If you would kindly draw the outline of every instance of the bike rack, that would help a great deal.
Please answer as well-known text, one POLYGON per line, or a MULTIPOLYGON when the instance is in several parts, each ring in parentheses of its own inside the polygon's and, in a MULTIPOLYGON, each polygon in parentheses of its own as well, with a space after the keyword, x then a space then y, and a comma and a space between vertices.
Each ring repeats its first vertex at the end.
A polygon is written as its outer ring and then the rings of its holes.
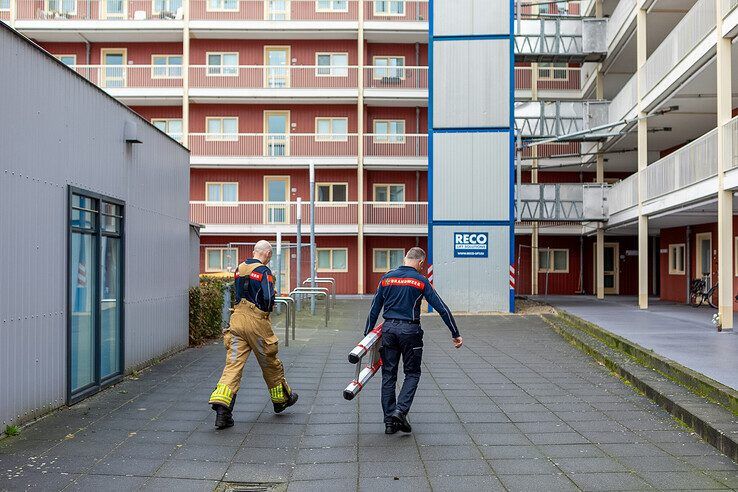
POLYGON ((325 326, 328 327, 328 323, 330 318, 330 296, 327 288, 314 287, 316 288, 308 287, 298 287, 293 290, 290 294, 294 301, 296 294, 301 296, 305 295, 314 296, 325 296, 326 301, 325 314, 325 326))
POLYGON ((294 299, 290 297, 275 297, 275 304, 281 304, 285 305, 286 309, 286 313, 285 317, 286 319, 285 330, 285 346, 288 347, 289 345, 289 335, 290 325, 292 328, 292 339, 295 340, 295 320, 296 316, 294 299))
MULTIPOLYGON (((334 278, 327 277, 321 278, 316 277, 315 282, 317 284, 331 284, 332 306, 334 309, 336 306, 336 282, 334 278)), ((307 284, 312 282, 312 278, 307 278, 303 283, 303 285, 307 284)))
POLYGON ((356 397, 366 384, 370 380, 375 376, 382 364, 380 354, 382 331, 382 325, 380 324, 364 337, 348 355, 348 361, 356 366, 355 377, 343 391, 343 398, 349 401, 356 397), (363 364, 362 360, 367 355, 369 359, 369 364, 363 364))

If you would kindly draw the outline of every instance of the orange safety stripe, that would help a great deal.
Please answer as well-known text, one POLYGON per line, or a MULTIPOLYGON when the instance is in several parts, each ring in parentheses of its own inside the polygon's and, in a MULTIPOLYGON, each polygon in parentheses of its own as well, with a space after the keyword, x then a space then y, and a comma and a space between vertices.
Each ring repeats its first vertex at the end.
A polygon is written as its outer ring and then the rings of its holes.
POLYGON ((385 287, 392 286, 407 286, 415 288, 421 290, 423 290, 425 286, 423 282, 419 280, 411 278, 397 278, 391 277, 382 280, 381 285, 385 287))

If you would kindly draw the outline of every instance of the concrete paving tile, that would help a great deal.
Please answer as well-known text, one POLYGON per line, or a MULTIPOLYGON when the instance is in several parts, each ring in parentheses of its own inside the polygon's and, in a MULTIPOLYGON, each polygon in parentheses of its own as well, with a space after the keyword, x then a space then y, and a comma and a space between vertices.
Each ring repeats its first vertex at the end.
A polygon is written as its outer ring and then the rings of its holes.
POLYGON ((292 481, 288 484, 287 492, 342 492, 346 491, 357 490, 357 484, 355 479, 331 479, 329 480, 292 481))
POLYGON ((167 478, 163 478, 155 477, 150 479, 144 484, 140 490, 145 491, 170 492, 211 492, 219 482, 214 481, 185 479, 167 478))
POLYGON ((553 459, 554 464, 563 470, 568 473, 591 473, 614 472, 623 472, 627 471, 625 467, 613 459, 608 457, 574 457, 572 458, 559 458, 553 459))
MULTIPOLYGON (((694 461, 690 460, 692 464, 688 464, 680 459, 667 455, 660 456, 620 456, 615 459, 625 467, 638 473, 644 471, 694 471, 694 461)), ((733 468, 736 465, 731 461, 733 468)))
POLYGON ((722 488, 721 483, 703 473, 697 472, 664 472, 646 471, 639 474, 642 477, 654 487, 664 490, 689 490, 712 489, 718 489, 722 488))
POLYGON ((176 449, 172 456, 173 459, 210 461, 229 462, 235 455, 239 448, 235 446, 209 445, 190 443, 192 444, 186 444, 176 449))
POLYGON ((164 462, 164 458, 156 459, 144 459, 138 458, 124 457, 122 458, 106 458, 95 464, 89 470, 89 474, 110 475, 124 475, 148 477, 153 476, 156 471, 164 462))
POLYGON ((569 474, 570 479, 576 483, 583 491, 623 491, 646 490, 653 488, 649 484, 634 474, 625 472, 605 472, 603 473, 577 473, 569 474))
POLYGON ((358 436, 349 434, 342 434, 338 435, 316 436, 303 436, 299 444, 299 448, 334 447, 356 446, 358 443, 358 436))
POLYGON ((451 476, 447 477, 431 477, 430 482, 433 490, 448 491, 462 491, 477 492, 481 490, 493 492, 505 490, 498 478, 493 476, 451 476))
POLYGON ((477 446, 470 446, 420 446, 419 449, 422 460, 442 460, 440 459, 451 460, 478 459, 483 458, 477 446))
POLYGON ((354 462, 358 461, 357 451, 357 447, 332 447, 328 448, 303 448, 298 450, 296 463, 333 463, 354 462))
POLYGON ((513 492, 529 492, 534 490, 538 490, 550 492, 559 491, 576 491, 579 489, 563 474, 555 474, 547 475, 543 474, 533 475, 518 475, 504 475, 500 476, 500 480, 508 491, 513 492))
POLYGON ((384 477, 416 477, 425 476, 426 472, 422 462, 418 461, 378 462, 359 462, 359 474, 361 478, 384 477))
POLYGON ((141 476, 115 476, 93 475, 86 475, 76 480, 67 490, 97 492, 102 490, 109 491, 117 491, 126 492, 132 490, 136 490, 142 487, 148 478, 141 476))
POLYGON ((386 446, 365 446, 359 447, 358 454, 359 461, 363 462, 380 461, 416 461, 420 460, 420 455, 417 447, 413 446, 403 446, 393 447, 390 445, 386 446))
POLYGON ((478 460, 425 460, 424 465, 427 471, 428 478, 443 476, 484 476, 492 474, 492 470, 486 461, 480 459, 478 460))
POLYGON ((536 434, 530 433, 525 435, 533 444, 540 445, 554 445, 577 444, 585 444, 589 442, 580 434, 573 432, 563 432, 559 433, 540 433, 536 434))
POLYGON ((234 482, 284 482, 288 480, 292 472, 292 468, 288 465, 284 464, 241 463, 230 463, 223 478, 224 480, 234 482))
POLYGON ((605 456, 605 452, 601 449, 593 444, 567 444, 565 445, 543 445, 538 447, 545 456, 552 458, 575 457, 588 457, 605 456))
POLYGON ((665 455, 666 453, 661 449, 653 444, 647 443, 602 443, 597 446, 611 456, 618 457, 622 456, 626 457, 631 456, 652 456, 665 455))
POLYGON ((330 479, 344 479, 346 478, 355 480, 358 474, 359 466, 357 462, 352 463, 334 463, 298 464, 294 467, 292 475, 292 480, 307 480, 330 479))
POLYGON ((385 490, 407 492, 425 492, 431 490, 429 483, 424 477, 407 477, 399 476, 397 477, 365 477, 360 480, 358 490, 362 492, 367 491, 367 492, 381 490, 385 490))
POLYGON ((211 480, 221 480, 230 464, 223 462, 213 462, 182 460, 171 460, 164 463, 156 472, 156 476, 163 477, 181 478, 211 480))
POLYGON ((298 451, 297 448, 252 448, 245 446, 237 451, 235 455, 230 459, 235 463, 252 463, 275 464, 291 464, 295 463, 298 451))
POLYGON ((510 475, 555 474, 562 473, 552 462, 545 458, 541 457, 540 458, 512 459, 491 459, 487 461, 498 476, 505 475, 510 475))
POLYGON ((536 447, 532 445, 526 446, 480 446, 479 448, 484 457, 488 459, 526 459, 543 458, 544 456, 542 452, 536 447))

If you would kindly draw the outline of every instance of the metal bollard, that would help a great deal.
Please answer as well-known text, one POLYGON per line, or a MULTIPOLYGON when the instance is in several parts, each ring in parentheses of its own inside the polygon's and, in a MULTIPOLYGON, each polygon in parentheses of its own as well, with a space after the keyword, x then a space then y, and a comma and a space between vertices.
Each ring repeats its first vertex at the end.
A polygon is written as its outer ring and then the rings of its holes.
POLYGON ((289 332, 291 321, 291 315, 290 302, 282 298, 275 298, 275 304, 284 304, 286 313, 285 318, 285 346, 289 348, 289 332))
POLYGON ((297 287, 290 293, 290 297, 294 298, 299 295, 308 295, 312 297, 317 296, 325 296, 326 300, 325 315, 325 324, 326 328, 330 319, 330 299, 328 289, 324 288, 316 287, 297 287))
MULTIPOLYGON (((322 278, 316 277, 315 284, 331 284, 332 306, 334 309, 336 306, 336 283, 335 279, 330 277, 322 278)), ((310 283, 312 279, 308 277, 303 283, 303 285, 310 283)))
POLYGON ((295 301, 292 297, 286 296, 275 297, 275 302, 282 301, 287 307, 288 314, 287 319, 288 327, 291 323, 292 331, 292 340, 295 340, 296 322, 296 316, 297 312, 295 306, 295 301))
POLYGON ((379 370, 382 365, 380 354, 382 330, 382 325, 379 325, 360 341, 358 345, 349 353, 348 358, 349 362, 356 364, 356 370, 355 377, 343 391, 343 398, 349 401, 356 397, 366 384, 379 370), (370 363, 366 365, 361 364, 363 357, 368 355, 370 363))

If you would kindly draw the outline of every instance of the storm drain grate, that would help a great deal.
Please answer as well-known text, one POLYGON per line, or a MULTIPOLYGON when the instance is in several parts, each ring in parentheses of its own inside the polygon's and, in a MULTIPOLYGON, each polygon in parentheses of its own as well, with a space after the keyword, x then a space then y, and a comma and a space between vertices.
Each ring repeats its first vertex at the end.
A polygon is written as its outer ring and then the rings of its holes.
POLYGON ((276 482, 222 482, 215 490, 215 492, 285 492, 287 489, 287 484, 276 482))

